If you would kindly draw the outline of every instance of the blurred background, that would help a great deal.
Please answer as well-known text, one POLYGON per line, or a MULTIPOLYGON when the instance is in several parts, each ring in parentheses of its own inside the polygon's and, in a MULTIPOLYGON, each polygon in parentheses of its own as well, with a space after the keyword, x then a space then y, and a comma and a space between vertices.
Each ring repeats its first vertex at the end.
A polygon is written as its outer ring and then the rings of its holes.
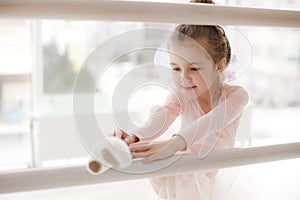
MULTIPOLYGON (((85 163, 88 155, 80 143, 76 133, 73 120, 72 95, 74 81, 81 67, 91 52, 104 42, 115 35, 138 28, 153 27, 172 28, 174 25, 146 23, 47 20, 40 21, 32 20, 22 20, 0 19, 0 172, 37 167, 64 166, 85 163)), ((251 65, 241 76, 237 77, 233 84, 239 84, 247 88, 251 95, 251 102, 242 119, 236 142, 237 147, 257 146, 300 141, 300 32, 300 28, 244 27, 229 27, 239 31, 248 39, 253 51, 251 65)), ((266 164, 255 165, 252 169, 258 170, 266 175, 264 189, 260 193, 260 199, 300 199, 300 193, 296 189, 295 177, 299 177, 300 160, 296 159, 292 161, 283 161, 266 164), (274 175, 282 178, 282 182, 271 180, 274 175)), ((104 131, 109 132, 116 127, 111 118, 111 97, 113 89, 120 78, 135 66, 146 62, 148 57, 137 53, 125 56, 112 63, 107 74, 104 86, 97 90, 95 96, 95 110, 99 124, 105 124, 104 131)), ((167 90, 158 86, 147 86, 137 91, 128 104, 134 121, 138 122, 148 114, 152 106, 162 104, 167 90)), ((219 1, 215 0, 216 4, 225 5, 300 10, 300 1, 294 0, 277 1, 273 0, 233 0, 219 1)), ((59 193, 51 194, 48 199, 67 199, 72 197, 59 189, 59 193)), ((88 191, 91 199, 101 199, 97 194, 93 195, 95 186, 77 190, 88 191)), ((42 199, 43 193, 26 194, 22 199, 42 199)), ((108 192, 109 185, 104 184, 99 188, 109 194, 105 199, 118 199, 108 192)), ((118 187, 122 188, 127 195, 128 189, 124 189, 125 183, 116 183, 118 187)), ((21 197, 0 195, 0 199, 5 198, 17 199, 21 197)), ((117 52, 118 46, 111 46, 108 52, 117 52)), ((136 40, 148 42, 146 34, 136 40)), ((132 187, 143 187, 137 182, 132 181, 132 187)), ((141 199, 142 194, 131 199, 141 199)), ((177 2, 166 0, 162 0, 166 2, 177 2)), ((125 40, 124 45, 129 43, 125 40)))

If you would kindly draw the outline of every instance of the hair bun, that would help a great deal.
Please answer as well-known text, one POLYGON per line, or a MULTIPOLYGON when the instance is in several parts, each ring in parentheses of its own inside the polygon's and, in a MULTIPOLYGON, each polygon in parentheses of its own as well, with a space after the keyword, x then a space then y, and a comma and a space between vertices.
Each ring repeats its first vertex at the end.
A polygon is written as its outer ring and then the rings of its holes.
POLYGON ((190 3, 200 3, 211 4, 215 4, 214 1, 210 0, 191 0, 190 3))

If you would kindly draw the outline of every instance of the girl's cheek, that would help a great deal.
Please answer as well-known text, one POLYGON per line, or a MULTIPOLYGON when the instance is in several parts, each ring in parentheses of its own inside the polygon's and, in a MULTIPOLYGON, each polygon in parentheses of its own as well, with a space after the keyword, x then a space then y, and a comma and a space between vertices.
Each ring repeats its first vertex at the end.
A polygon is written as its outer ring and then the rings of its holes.
POLYGON ((173 81, 175 85, 175 86, 179 86, 180 84, 180 75, 175 73, 172 74, 173 81))
POLYGON ((198 80, 196 81, 205 85, 209 85, 209 84, 211 81, 212 77, 207 74, 209 73, 205 72, 201 72, 203 73, 199 73, 196 79, 195 77, 195 80, 198 80))

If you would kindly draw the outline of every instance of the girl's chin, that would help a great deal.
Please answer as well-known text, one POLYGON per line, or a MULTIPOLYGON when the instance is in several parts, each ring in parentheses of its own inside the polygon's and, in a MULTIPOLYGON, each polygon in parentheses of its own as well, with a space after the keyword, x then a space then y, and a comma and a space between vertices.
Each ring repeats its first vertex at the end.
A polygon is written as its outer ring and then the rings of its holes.
POLYGON ((196 91, 193 89, 187 89, 180 87, 182 88, 178 88, 180 93, 182 94, 186 97, 191 98, 197 98, 199 96, 197 91, 196 91))
POLYGON ((189 98, 197 98, 205 93, 208 90, 204 91, 201 90, 201 92, 197 87, 191 88, 177 87, 178 91, 185 96, 189 98))

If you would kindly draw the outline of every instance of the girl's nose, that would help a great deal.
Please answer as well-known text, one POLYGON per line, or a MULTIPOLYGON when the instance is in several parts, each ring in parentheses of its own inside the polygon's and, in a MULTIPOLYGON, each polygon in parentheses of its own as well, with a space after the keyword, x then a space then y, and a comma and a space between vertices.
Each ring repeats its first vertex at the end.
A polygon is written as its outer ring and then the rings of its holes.
POLYGON ((191 82, 192 80, 188 73, 184 71, 182 73, 182 78, 186 81, 191 82))

